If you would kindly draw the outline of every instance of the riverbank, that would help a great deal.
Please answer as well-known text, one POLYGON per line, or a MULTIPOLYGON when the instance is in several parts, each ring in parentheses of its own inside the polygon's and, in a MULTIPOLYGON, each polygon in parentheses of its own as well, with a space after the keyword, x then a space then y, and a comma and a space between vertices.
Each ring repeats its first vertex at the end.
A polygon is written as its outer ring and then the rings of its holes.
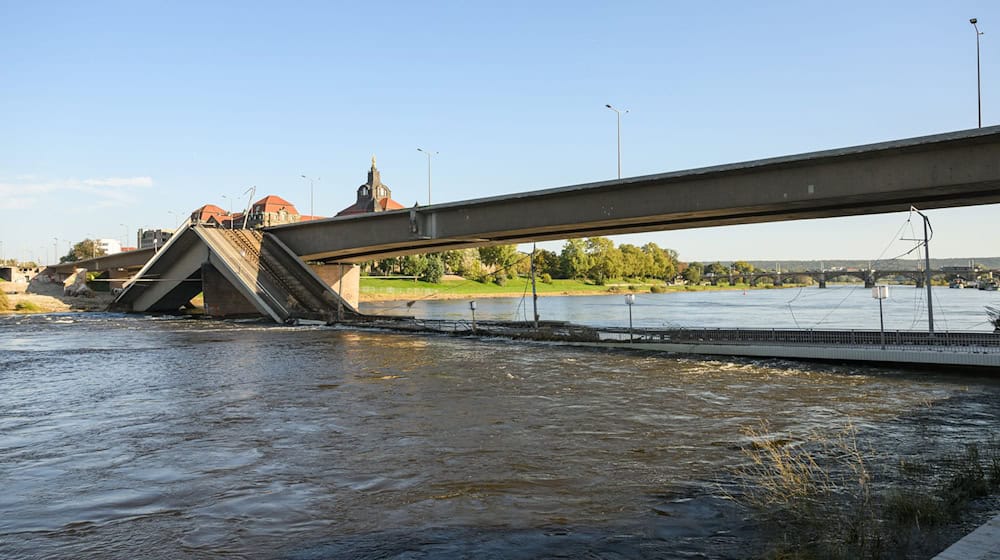
MULTIPOLYGON (((531 294, 531 282, 523 278, 508 281, 504 286, 453 277, 437 284, 407 279, 393 279, 362 277, 360 283, 359 301, 364 302, 419 300, 485 299, 490 298, 518 298, 531 294)), ((600 286, 573 280, 554 279, 549 283, 536 282, 536 290, 539 297, 552 296, 574 296, 619 295, 627 293, 656 293, 779 289, 785 287, 802 287, 798 284, 775 287, 770 285, 755 287, 743 284, 721 286, 636 283, 618 282, 600 286)))
POLYGON ((110 293, 99 293, 86 297, 81 296, 77 297, 65 296, 61 285, 37 283, 33 284, 29 293, 27 284, 21 283, 4 282, 0 287, 4 294, 7 301, 7 309, 0 308, 0 314, 7 314, 54 313, 76 311, 105 311, 113 299, 110 293))

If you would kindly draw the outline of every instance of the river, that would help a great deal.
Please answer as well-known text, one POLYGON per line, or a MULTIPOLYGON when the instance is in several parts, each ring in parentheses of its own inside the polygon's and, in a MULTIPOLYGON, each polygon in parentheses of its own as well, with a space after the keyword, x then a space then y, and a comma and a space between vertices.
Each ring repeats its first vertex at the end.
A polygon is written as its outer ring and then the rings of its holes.
MULTIPOLYGON (((835 285, 823 290, 815 287, 778 289, 701 291, 662 293, 636 293, 632 312, 634 326, 652 328, 689 327, 839 329, 880 329, 879 302, 871 297, 871 290, 856 285, 835 285)), ((988 305, 1000 308, 1000 292, 934 287, 932 304, 936 330, 992 331, 984 309, 988 305)), ((628 326, 629 311, 623 296, 599 295, 595 296, 547 296, 538 298, 539 315, 544 319, 563 320, 594 326, 628 326)), ((882 301, 882 314, 886 330, 927 330, 926 289, 909 286, 890 286, 889 298, 882 301)), ((470 319, 468 300, 436 299, 432 298, 366 303, 360 307, 364 312, 442 319, 470 319)), ((478 319, 529 320, 533 312, 529 286, 524 298, 495 298, 478 300, 476 313, 478 319)))
MULTIPOLYGON (((91 313, 0 317, 0 558, 434 558, 477 557, 741 558, 761 542, 752 519, 722 491, 734 465, 744 462, 742 428, 767 421, 778 434, 835 433, 851 423, 880 458, 929 458, 995 434, 1000 414, 1000 386, 995 379, 944 372, 748 359, 705 359, 641 353, 578 350, 543 344, 233 322, 91 313)), ((634 310, 639 325, 690 324, 697 309, 722 322, 731 311, 705 309, 722 301, 748 302, 736 314, 752 326, 768 325, 750 303, 765 298, 792 299, 794 291, 640 295, 634 310)), ((625 305, 616 298, 552 297, 541 300, 544 318, 620 322, 625 305)), ((466 302, 416 303, 408 311, 444 315, 468 313, 466 302)), ((479 314, 509 319, 512 300, 480 300, 479 314)), ((845 296, 844 289, 832 289, 810 298, 845 296)), ((982 309, 979 298, 968 309, 982 309)))

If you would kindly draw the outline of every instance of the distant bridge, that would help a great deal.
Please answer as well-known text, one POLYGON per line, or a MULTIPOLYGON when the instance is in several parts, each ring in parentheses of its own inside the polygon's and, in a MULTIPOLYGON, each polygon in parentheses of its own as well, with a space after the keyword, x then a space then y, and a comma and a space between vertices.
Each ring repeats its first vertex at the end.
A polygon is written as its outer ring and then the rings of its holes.
MULTIPOLYGON (((725 275, 705 274, 704 279, 709 280, 714 287, 724 280, 731 285, 738 282, 754 286, 767 278, 774 285, 779 286, 796 277, 808 277, 817 282, 820 288, 826 288, 828 282, 845 277, 856 278, 864 282, 866 288, 871 288, 880 280, 885 278, 904 277, 914 281, 916 288, 925 288, 926 275, 925 271, 916 269, 902 270, 863 269, 859 270, 792 271, 756 271, 752 273, 735 272, 725 275)), ((968 272, 959 272, 951 270, 931 270, 931 278, 944 278, 949 281, 959 277, 968 280, 984 277, 989 278, 1000 277, 1000 270, 980 270, 968 272)))

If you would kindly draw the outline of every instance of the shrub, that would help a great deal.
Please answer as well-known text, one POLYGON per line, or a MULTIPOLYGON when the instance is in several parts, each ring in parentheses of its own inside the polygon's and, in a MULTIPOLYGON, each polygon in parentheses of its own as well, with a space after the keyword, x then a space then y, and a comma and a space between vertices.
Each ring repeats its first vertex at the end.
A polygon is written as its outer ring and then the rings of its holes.
POLYGON ((497 271, 494 275, 493 282, 499 286, 505 286, 507 282, 507 275, 502 271, 497 271))
POLYGON ((9 300, 4 292, 0 291, 0 311, 6 311, 10 309, 10 305, 9 300))
POLYGON ((552 284, 553 282, 552 276, 548 273, 543 273, 540 278, 542 283, 548 284, 552 284))
POLYGON ((650 292, 653 293, 663 293, 667 292, 667 290, 665 286, 659 286, 655 285, 650 287, 650 292))
POLYGON ((25 312, 37 312, 41 311, 40 307, 36 304, 32 302, 28 301, 24 301, 16 304, 15 309, 16 311, 25 312))

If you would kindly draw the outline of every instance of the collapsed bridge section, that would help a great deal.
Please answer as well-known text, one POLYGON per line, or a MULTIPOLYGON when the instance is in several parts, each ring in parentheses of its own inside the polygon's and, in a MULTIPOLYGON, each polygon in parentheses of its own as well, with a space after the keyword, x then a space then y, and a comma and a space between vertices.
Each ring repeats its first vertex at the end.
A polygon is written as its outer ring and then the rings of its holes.
POLYGON ((278 322, 289 322, 301 319, 319 320, 330 322, 359 316, 355 302, 345 300, 279 240, 268 233, 252 230, 231 230, 188 224, 146 265, 126 287, 113 304, 113 309, 134 312, 174 312, 190 305, 192 299, 202 292, 206 315, 223 318, 264 316, 278 322))

